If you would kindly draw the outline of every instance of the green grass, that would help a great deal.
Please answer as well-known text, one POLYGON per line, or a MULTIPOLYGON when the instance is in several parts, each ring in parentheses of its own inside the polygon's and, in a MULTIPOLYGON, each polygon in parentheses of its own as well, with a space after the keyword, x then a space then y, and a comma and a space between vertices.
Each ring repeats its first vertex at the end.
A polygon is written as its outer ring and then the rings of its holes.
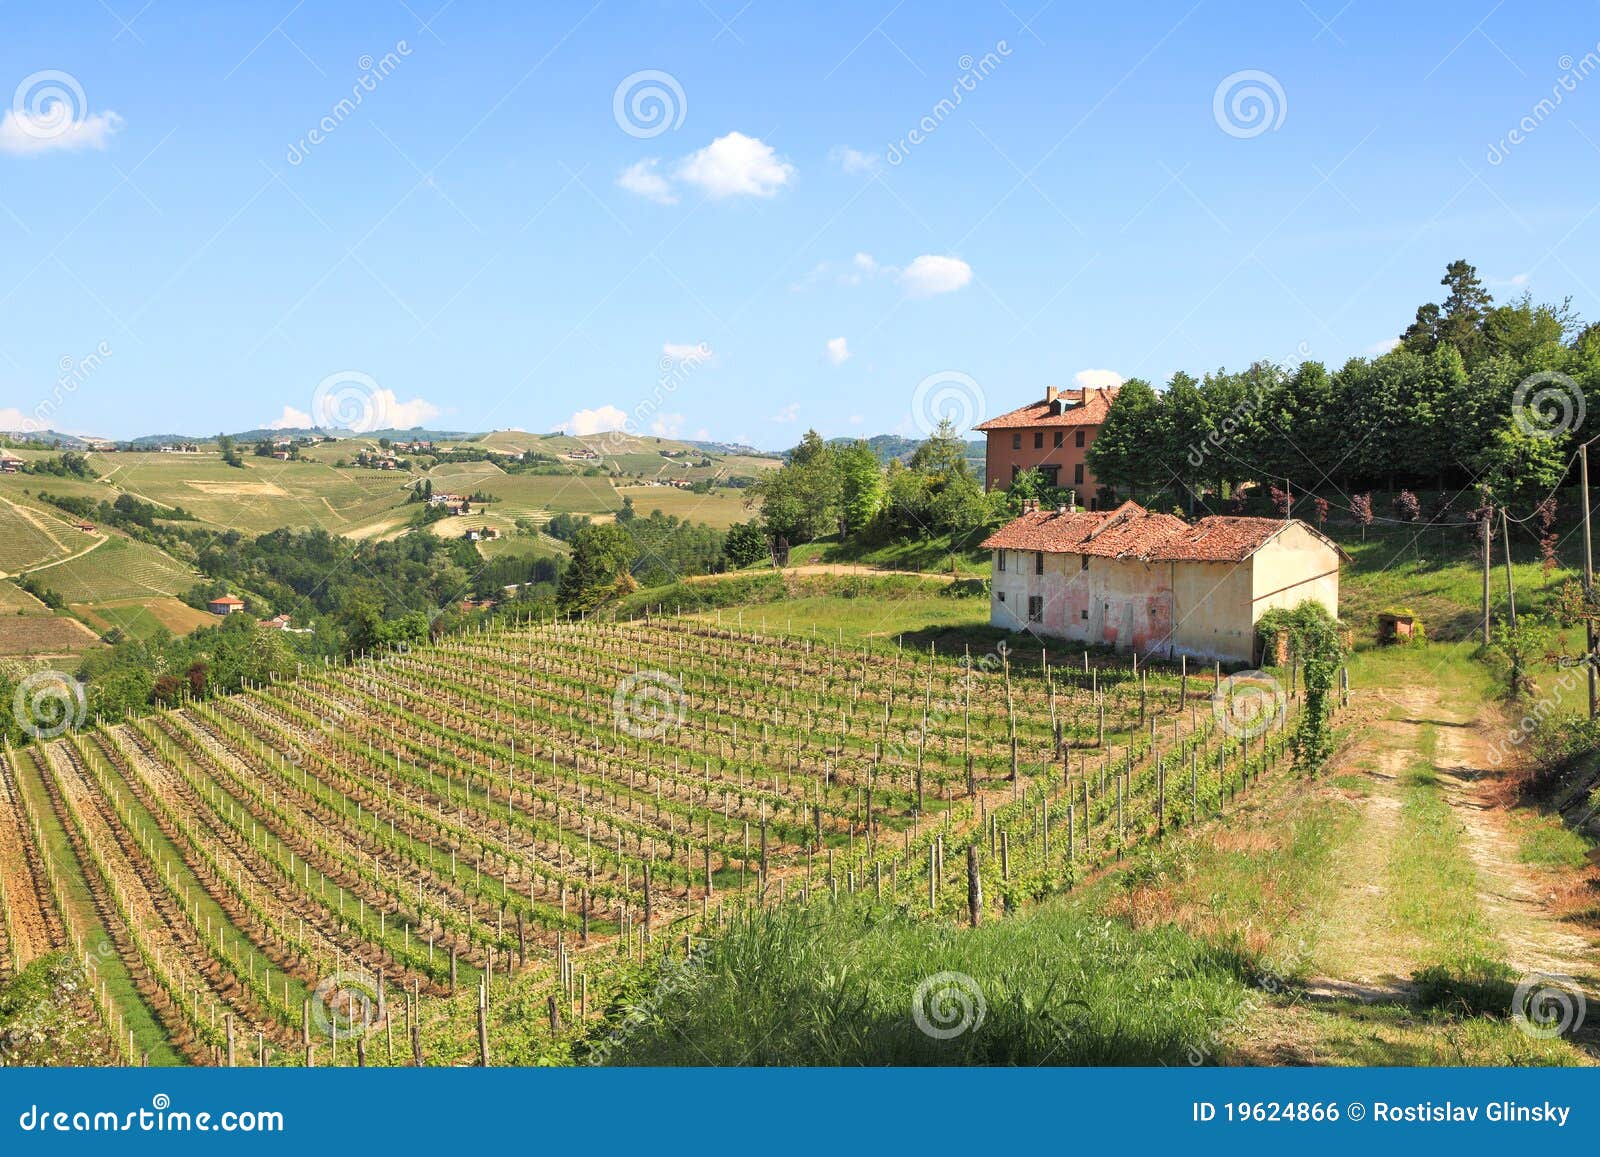
POLYGON ((1461 826, 1445 797, 1433 760, 1438 736, 1432 725, 1420 728, 1420 754, 1402 773, 1400 830, 1389 867, 1389 915, 1399 934, 1414 942, 1419 966, 1414 976, 1424 1005, 1455 1006, 1474 1011, 1507 1009, 1514 977, 1502 958, 1502 949, 1481 907, 1475 870, 1463 844, 1461 826))
POLYGON ((963 576, 988 578, 990 568, 990 554, 977 546, 987 535, 987 529, 959 535, 942 535, 896 543, 878 544, 839 541, 831 538, 797 546, 791 550, 789 565, 838 562, 895 570, 928 571, 941 574, 957 573, 963 576))
POLYGON ((1582 835, 1565 826, 1558 815, 1534 814, 1523 814, 1519 822, 1519 858, 1523 862, 1553 869, 1579 871, 1587 865, 1591 842, 1582 835))
MULTIPOLYGON (((989 599, 939 580, 899 576, 816 575, 782 576, 768 572, 703 584, 685 584, 693 587, 740 584, 760 601, 777 600, 770 605, 753 605, 740 609, 725 601, 719 605, 725 609, 698 612, 702 618, 774 634, 805 634, 851 642, 892 642, 904 635, 905 645, 925 648, 932 639, 946 652, 968 641, 979 648, 1008 635, 988 626, 989 599)), ((675 604, 670 596, 650 600, 670 608, 675 604)))
MULTIPOLYGON (((656 987, 641 985, 633 1003, 644 1015, 609 1053, 609 1063, 629 1065, 1050 1065, 1191 1063, 1244 999, 1243 964, 1236 956, 1169 927, 1143 930, 1058 905, 969 929, 847 903, 834 911, 784 907, 735 925, 715 940, 700 964, 669 971, 656 987), (925 1032, 913 1009, 941 1036, 925 1032)), ((612 1009, 614 1026, 626 1009, 612 1009)))

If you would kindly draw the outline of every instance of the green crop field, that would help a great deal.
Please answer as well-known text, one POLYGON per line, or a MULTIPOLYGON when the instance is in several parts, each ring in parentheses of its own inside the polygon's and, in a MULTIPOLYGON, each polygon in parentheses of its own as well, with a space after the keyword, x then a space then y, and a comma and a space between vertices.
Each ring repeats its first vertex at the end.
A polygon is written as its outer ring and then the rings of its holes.
POLYGON ((620 485, 616 488, 618 499, 631 496, 637 514, 644 516, 657 509, 688 522, 702 523, 721 528, 751 519, 755 514, 744 506, 745 491, 720 488, 703 495, 672 487, 659 487, 620 485))
POLYGON ((213 626, 219 621, 216 617, 171 597, 152 597, 123 599, 92 604, 74 603, 70 609, 103 633, 115 628, 130 638, 144 639, 163 629, 181 635, 202 627, 213 626))
POLYGON ((14 503, 0 496, 0 572, 19 573, 39 564, 63 557, 82 547, 83 533, 65 525, 59 518, 43 510, 14 503))
POLYGON ((36 571, 33 577, 59 594, 69 603, 98 603, 116 599, 178 594, 200 580, 198 575, 153 546, 112 535, 102 545, 66 562, 36 571))
POLYGON ((209 525, 255 534, 282 527, 323 529, 343 534, 376 522, 406 500, 407 476, 353 467, 339 469, 326 462, 281 462, 245 454, 242 468, 226 466, 213 451, 195 454, 124 453, 92 456, 93 465, 102 472, 102 483, 162 506, 180 506, 209 525))

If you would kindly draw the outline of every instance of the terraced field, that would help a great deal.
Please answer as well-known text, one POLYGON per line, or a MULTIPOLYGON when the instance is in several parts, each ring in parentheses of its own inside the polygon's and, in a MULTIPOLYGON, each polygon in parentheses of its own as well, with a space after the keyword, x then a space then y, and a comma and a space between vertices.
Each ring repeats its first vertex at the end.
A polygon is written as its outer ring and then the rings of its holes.
POLYGON ((92 551, 37 572, 38 580, 59 593, 69 603, 96 603, 112 600, 178 594, 198 581, 198 575, 155 547, 113 535, 92 551))
POLYGON ((645 950, 712 933, 748 905, 821 903, 841 891, 871 891, 942 920, 966 911, 968 848, 992 905, 1054 890, 1162 831, 1217 812, 1284 755, 1283 714, 1268 712, 1259 736, 1224 734, 1206 701, 1213 677, 1180 680, 1122 666, 1014 667, 1004 652, 957 656, 890 645, 867 652, 810 636, 769 636, 694 620, 533 626, 448 638, 426 649, 308 671, 286 682, 11 753, 27 811, 0 819, 0 882, 29 895, 20 867, 42 845, 60 882, 33 886, 24 929, 6 931, 17 956, 60 943, 94 921, 124 982, 106 988, 105 1031, 126 1053, 199 1063, 347 1063, 523 1062, 567 1056, 645 950))
POLYGON ((61 520, 42 511, 0 497, 0 573, 18 574, 40 564, 64 557, 82 547, 81 533, 68 527, 61 520))

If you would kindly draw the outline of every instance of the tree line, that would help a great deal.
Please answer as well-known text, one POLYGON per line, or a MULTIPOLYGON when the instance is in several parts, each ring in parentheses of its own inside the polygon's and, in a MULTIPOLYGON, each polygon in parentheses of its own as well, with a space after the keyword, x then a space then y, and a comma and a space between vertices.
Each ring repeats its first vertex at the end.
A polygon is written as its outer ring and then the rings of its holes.
POLYGON ((1595 435, 1600 416, 1586 417, 1585 397, 1600 385, 1600 325, 1583 325, 1568 303, 1537 303, 1527 294, 1498 307, 1469 263, 1451 263, 1441 283, 1449 290, 1442 302, 1423 304, 1392 350, 1379 356, 1353 358, 1334 371, 1312 359, 1289 365, 1260 361, 1241 371, 1218 370, 1199 378, 1179 371, 1160 392, 1141 378, 1125 382, 1087 455, 1090 468, 1101 482, 1123 496, 1148 501, 1170 496, 1192 508, 1229 498, 1244 485, 1284 485, 1292 491, 1425 488, 1448 491, 1483 485, 1499 503, 1533 503, 1562 481, 1575 442, 1595 435))

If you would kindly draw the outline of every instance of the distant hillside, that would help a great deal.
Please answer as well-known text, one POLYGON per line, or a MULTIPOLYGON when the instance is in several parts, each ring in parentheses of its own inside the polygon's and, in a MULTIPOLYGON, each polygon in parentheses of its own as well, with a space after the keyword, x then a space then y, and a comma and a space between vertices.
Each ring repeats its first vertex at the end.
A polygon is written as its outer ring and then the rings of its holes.
MULTIPOLYGON (((886 463, 893 459, 908 461, 923 439, 914 439, 892 434, 880 434, 863 439, 881 462, 886 463)), ((980 470, 985 459, 986 445, 985 440, 975 439, 966 441, 966 459, 980 470)), ((847 437, 829 439, 829 445, 844 446, 852 444, 859 439, 847 437)))
POLYGON ((10 444, 42 443, 66 449, 87 449, 96 443, 105 441, 50 430, 29 432, 17 431, 0 431, 0 441, 10 444))

